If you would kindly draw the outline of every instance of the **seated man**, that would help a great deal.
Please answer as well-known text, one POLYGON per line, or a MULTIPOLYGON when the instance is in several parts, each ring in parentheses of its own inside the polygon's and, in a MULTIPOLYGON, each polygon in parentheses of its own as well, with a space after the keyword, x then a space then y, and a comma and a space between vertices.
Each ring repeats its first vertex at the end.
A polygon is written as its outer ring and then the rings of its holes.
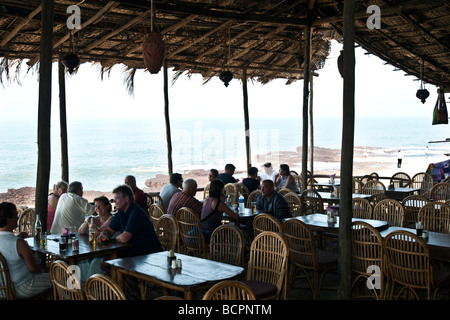
POLYGON ((218 179, 219 173, 217 169, 210 169, 210 172, 208 178, 210 182, 213 180, 218 179))
POLYGON ((53 234, 58 234, 63 232, 63 226, 74 226, 78 229, 84 221, 86 215, 92 215, 95 211, 95 207, 89 203, 87 199, 83 198, 83 187, 81 182, 76 181, 69 183, 68 192, 61 195, 56 208, 54 220, 50 232, 53 234))
POLYGON ((130 186, 134 194, 134 196, 135 202, 145 210, 147 211, 148 207, 147 206, 147 198, 145 195, 144 191, 138 188, 136 184, 136 179, 133 175, 129 175, 125 177, 124 183, 129 186, 130 186))
POLYGON ((159 194, 162 199, 164 204, 165 210, 167 212, 170 201, 173 195, 178 192, 181 192, 180 188, 182 187, 183 179, 181 174, 177 173, 173 173, 170 177, 170 183, 167 184, 163 186, 159 194))
POLYGON ((256 203, 256 209, 261 212, 271 214, 281 222, 284 219, 292 216, 290 212, 289 206, 287 202, 283 196, 274 190, 274 182, 271 180, 264 180, 262 183, 261 190, 262 194, 258 196, 256 203))
POLYGON ((202 209, 202 203, 195 198, 197 191, 197 182, 193 179, 188 179, 183 182, 183 191, 178 193, 174 194, 169 204, 168 208, 167 213, 175 216, 178 210, 183 207, 186 207, 191 209, 200 217, 202 209))
POLYGON ((249 192, 250 193, 260 188, 260 182, 258 178, 258 169, 255 167, 251 167, 249 170, 247 178, 243 179, 242 183, 246 186, 249 192))
POLYGON ((163 251, 163 249, 148 215, 141 207, 134 202, 134 195, 131 189, 128 185, 122 185, 117 187, 113 190, 114 198, 118 211, 112 220, 108 228, 99 235, 96 241, 100 242, 102 235, 108 236, 120 231, 120 234, 116 237, 116 241, 123 243, 128 243, 132 246, 128 248, 123 256, 133 256, 153 253, 163 251))
POLYGON ((232 164, 226 164, 224 173, 219 174, 219 178, 224 184, 225 185, 229 183, 236 183, 240 180, 235 179, 233 176, 233 175, 235 171, 235 166, 232 164))

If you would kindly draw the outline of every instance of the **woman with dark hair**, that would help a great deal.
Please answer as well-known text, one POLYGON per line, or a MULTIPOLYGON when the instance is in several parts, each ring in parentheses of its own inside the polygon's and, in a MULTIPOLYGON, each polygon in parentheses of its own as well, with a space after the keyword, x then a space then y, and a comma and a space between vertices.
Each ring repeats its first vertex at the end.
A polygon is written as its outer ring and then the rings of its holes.
POLYGON ((274 180, 275 186, 276 186, 280 188, 286 188, 298 193, 299 191, 298 187, 293 176, 290 173, 290 169, 288 165, 286 164, 282 164, 281 163, 279 172, 275 177, 275 182, 274 180))
POLYGON ((210 238, 212 233, 215 229, 221 225, 221 222, 223 213, 227 213, 231 217, 234 219, 238 219, 239 215, 228 207, 225 202, 224 183, 219 179, 211 181, 210 185, 209 196, 204 202, 201 215, 201 228, 205 239, 205 243, 209 245, 210 238))
POLYGON ((98 235, 102 231, 107 229, 110 223, 113 216, 111 212, 112 210, 112 206, 108 198, 104 196, 101 196, 94 199, 95 211, 96 215, 86 217, 86 218, 78 230, 79 234, 88 234, 89 230, 89 226, 91 217, 95 218, 94 219, 94 228, 96 228, 98 235))

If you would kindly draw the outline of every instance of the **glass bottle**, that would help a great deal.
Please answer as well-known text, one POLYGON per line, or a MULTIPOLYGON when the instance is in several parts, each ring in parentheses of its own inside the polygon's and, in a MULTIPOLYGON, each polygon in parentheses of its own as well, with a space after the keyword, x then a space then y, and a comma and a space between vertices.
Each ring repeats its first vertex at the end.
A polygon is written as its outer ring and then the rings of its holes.
POLYGON ((40 240, 42 229, 42 224, 40 218, 40 214, 36 214, 35 226, 35 238, 38 240, 40 240))
POLYGON ((89 229, 89 242, 91 245, 95 245, 96 241, 97 232, 96 231, 96 227, 94 221, 94 217, 92 217, 90 218, 89 229))

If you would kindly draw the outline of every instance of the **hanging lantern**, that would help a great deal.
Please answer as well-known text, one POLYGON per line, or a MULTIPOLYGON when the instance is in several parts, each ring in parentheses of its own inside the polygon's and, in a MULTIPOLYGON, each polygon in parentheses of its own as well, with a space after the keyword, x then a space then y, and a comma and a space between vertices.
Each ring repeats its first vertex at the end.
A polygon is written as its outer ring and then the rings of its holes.
POLYGON ((337 60, 338 68, 340 74, 343 79, 344 70, 343 72, 343 52, 345 51, 341 50, 340 53, 340 54, 337 60))
POLYGON ((165 44, 160 33, 154 32, 150 32, 145 40, 143 44, 142 52, 145 66, 151 74, 157 74, 160 70, 163 64, 165 56, 165 44))
POLYGON ((219 76, 219 79, 224 82, 225 86, 228 87, 229 83, 233 78, 233 75, 231 71, 227 70, 223 71, 222 71, 219 76))
POLYGON ((64 66, 68 69, 69 74, 71 74, 77 69, 80 64, 80 60, 76 54, 72 53, 66 55, 62 58, 62 62, 64 66))
POLYGON ((426 89, 418 89, 416 93, 416 97, 421 100, 421 101, 424 105, 426 99, 427 99, 429 95, 429 91, 426 89))

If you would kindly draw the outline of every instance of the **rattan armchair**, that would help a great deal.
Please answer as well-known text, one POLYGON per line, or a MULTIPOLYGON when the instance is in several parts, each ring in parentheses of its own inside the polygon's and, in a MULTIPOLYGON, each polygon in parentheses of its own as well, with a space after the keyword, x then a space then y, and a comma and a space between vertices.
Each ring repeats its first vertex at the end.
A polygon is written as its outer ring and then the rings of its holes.
POLYGON ((260 194, 262 193, 261 190, 255 190, 249 194, 248 198, 246 204, 247 202, 247 208, 251 208, 251 206, 252 202, 256 202, 257 199, 260 194))
POLYGON ((357 178, 353 178, 352 181, 352 193, 359 194, 361 194, 362 193, 362 189, 364 184, 357 178))
POLYGON ((209 183, 204 187, 203 198, 203 199, 207 199, 209 197, 210 183, 209 183))
POLYGON ((22 213, 19 218, 17 225, 18 225, 18 233, 25 232, 29 233, 28 234, 30 238, 35 236, 35 222, 36 218, 35 209, 33 208, 26 208, 22 213))
POLYGON ((226 196, 230 196, 231 202, 233 204, 237 203, 238 199, 238 190, 235 184, 233 183, 229 183, 224 186, 226 196))
POLYGON ((179 229, 177 220, 172 215, 168 214, 163 214, 159 219, 156 226, 156 233, 164 250, 168 251, 173 250, 178 253, 179 241, 179 229))
POLYGON ((314 299, 319 299, 319 294, 323 277, 328 271, 337 270, 338 264, 338 255, 336 254, 324 251, 318 249, 313 231, 303 222, 297 219, 288 219, 283 222, 282 229, 282 233, 288 244, 289 252, 289 262, 288 287, 290 288, 296 277, 299 270, 303 272, 312 291, 314 299))
POLYGON ((165 205, 163 200, 161 196, 157 193, 152 192, 150 193, 146 193, 148 207, 150 207, 151 204, 158 204, 165 208, 165 205))
POLYGON ((155 230, 156 232, 156 227, 159 219, 165 214, 165 210, 163 206, 159 204, 151 204, 148 210, 149 216, 155 230))
POLYGON ((238 199, 241 194, 244 196, 244 201, 246 202, 250 193, 247 187, 242 183, 235 183, 235 184, 237 191, 237 197, 238 199))
POLYGON ((426 204, 420 209, 418 213, 418 217, 417 221, 422 222, 424 230, 435 232, 444 233, 450 234, 450 206, 444 203, 437 201, 434 202, 430 202, 426 204))
POLYGON ((8 266, 6 260, 2 254, 0 252, 0 300, 15 300, 16 298, 15 290, 14 285, 11 280, 8 266))
POLYGON ((414 188, 419 188, 419 195, 429 198, 430 196, 430 192, 434 184, 434 180, 433 176, 425 172, 420 172, 416 174, 411 178, 411 187, 414 188))
POLYGON ((390 184, 393 184, 395 188, 396 187, 409 187, 411 182, 411 178, 407 173, 403 172, 398 172, 394 174, 393 174, 390 180, 390 184))
POLYGON ((248 286, 252 291, 256 299, 272 300, 278 298, 283 286, 289 254, 287 244, 281 234, 273 232, 264 232, 257 235, 254 239, 251 245, 247 273, 247 279, 242 282, 248 286))
POLYGON ((293 192, 292 192, 285 194, 284 197, 288 203, 290 210, 291 214, 293 217, 303 215, 302 207, 301 203, 302 204, 300 197, 295 193, 293 192))
POLYGON ((217 261, 239 266, 244 266, 244 258, 245 236, 243 232, 237 227, 233 225, 229 224, 225 224, 220 226, 214 230, 211 236, 209 250, 211 260, 217 261))
POLYGON ((379 202, 374 208, 372 216, 372 219, 376 220, 380 220, 387 221, 390 226, 394 226, 403 227, 405 222, 405 211, 403 205, 399 201, 392 199, 386 199, 379 202))
POLYGON ((388 199, 388 196, 384 193, 374 193, 376 194, 372 194, 368 199, 368 200, 374 208, 376 205, 376 204, 382 200, 388 199))
POLYGON ((281 224, 275 217, 270 214, 266 213, 259 213, 253 220, 253 224, 254 236, 266 231, 270 231, 274 232, 281 233, 282 227, 281 229, 281 224))
POLYGON ((209 289, 205 294, 202 299, 203 300, 256 300, 255 296, 250 288, 245 284, 241 282, 233 280, 226 280, 216 284, 209 289))
POLYGON ((367 199, 359 198, 353 198, 352 201, 352 213, 354 218, 368 219, 372 219, 373 208, 372 204, 367 199))
POLYGON ((419 210, 423 207, 429 202, 428 199, 423 196, 419 195, 411 195, 406 197, 405 197, 402 202, 403 205, 405 210, 405 225, 406 227, 415 228, 415 224, 418 220, 418 216, 419 210))
POLYGON ((194 211, 186 207, 182 207, 177 211, 176 215, 176 219, 178 223, 180 236, 182 241, 181 245, 184 253, 193 255, 198 257, 207 258, 208 254, 208 251, 203 234, 201 230, 201 225, 199 217, 195 213, 194 211))
POLYGON ((51 264, 50 271, 50 275, 53 287, 53 296, 54 300, 84 300, 84 296, 81 287, 81 282, 79 277, 70 270, 68 265, 62 260, 57 260, 51 264))
POLYGON ((122 290, 112 279, 105 275, 99 274, 94 274, 88 278, 85 284, 85 292, 87 300, 126 300, 126 296, 122 290))
POLYGON ((439 201, 444 202, 448 200, 450 200, 450 183, 446 182, 442 182, 435 184, 432 188, 430 192, 430 199, 433 201, 439 201))
POLYGON ((289 193, 293 193, 293 190, 292 190, 288 188, 280 188, 277 192, 282 195, 284 196, 289 193))
POLYGON ((300 197, 302 205, 303 214, 321 213, 325 213, 324 203, 322 198, 319 193, 315 190, 309 189, 307 189, 302 192, 300 197))
POLYGON ((378 180, 368 180, 364 185, 362 189, 362 194, 366 194, 371 195, 379 193, 385 193, 386 191, 385 185, 380 181, 378 180))

